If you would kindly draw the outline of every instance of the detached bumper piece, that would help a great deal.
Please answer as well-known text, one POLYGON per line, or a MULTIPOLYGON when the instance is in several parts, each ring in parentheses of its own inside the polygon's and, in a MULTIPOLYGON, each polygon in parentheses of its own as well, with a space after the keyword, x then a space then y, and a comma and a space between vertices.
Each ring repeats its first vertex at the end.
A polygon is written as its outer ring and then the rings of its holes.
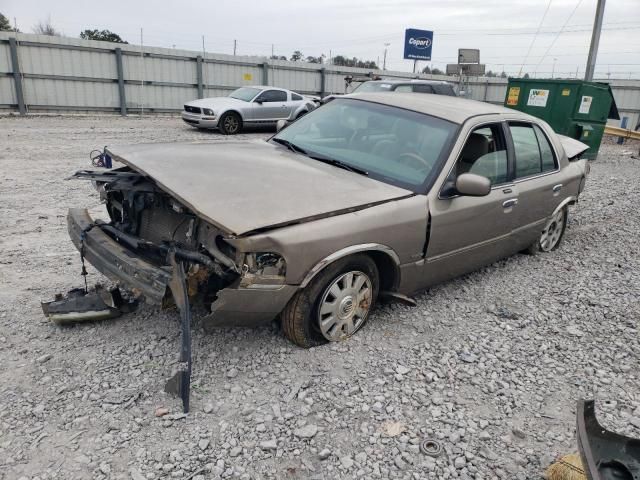
POLYGON ((69 236, 79 251, 82 247, 82 238, 84 234, 84 256, 87 261, 112 280, 121 282, 128 287, 143 294, 146 300, 151 303, 160 304, 164 296, 171 277, 171 270, 158 267, 134 255, 129 248, 113 239, 100 228, 90 228, 94 223, 86 209, 70 209, 67 217, 69 236))
POLYGON ((106 290, 97 284, 93 292, 87 292, 80 288, 69 291, 65 298, 59 293, 53 302, 41 302, 43 312, 47 318, 57 325, 65 325, 85 321, 90 321, 117 318, 123 313, 131 312, 135 309, 137 302, 125 302, 117 288, 106 290))
POLYGON ((640 439, 631 438, 604 429, 597 420, 595 413, 595 401, 579 401, 577 411, 577 433, 579 450, 588 480, 640 480, 640 439))

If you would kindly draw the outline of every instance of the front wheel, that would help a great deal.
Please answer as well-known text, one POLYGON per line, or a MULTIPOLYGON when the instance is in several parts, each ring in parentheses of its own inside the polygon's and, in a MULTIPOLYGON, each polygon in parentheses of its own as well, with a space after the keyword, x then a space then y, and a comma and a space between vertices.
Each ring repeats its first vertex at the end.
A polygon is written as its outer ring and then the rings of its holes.
POLYGON ((283 332, 288 339, 299 346, 307 348, 333 341, 342 341, 354 335, 365 323, 377 297, 379 285, 378 270, 374 261, 366 254, 359 254, 336 261, 319 274, 303 289, 296 293, 284 310, 281 315, 283 332))
POLYGON ((566 228, 568 217, 568 208, 565 206, 553 215, 546 225, 538 240, 526 250, 527 253, 532 254, 539 252, 550 252, 558 248, 563 238, 566 228))
POLYGON ((220 119, 219 124, 219 128, 222 133, 226 135, 232 135, 237 133, 240 131, 242 124, 242 120, 238 114, 234 112, 228 112, 223 115, 220 119))

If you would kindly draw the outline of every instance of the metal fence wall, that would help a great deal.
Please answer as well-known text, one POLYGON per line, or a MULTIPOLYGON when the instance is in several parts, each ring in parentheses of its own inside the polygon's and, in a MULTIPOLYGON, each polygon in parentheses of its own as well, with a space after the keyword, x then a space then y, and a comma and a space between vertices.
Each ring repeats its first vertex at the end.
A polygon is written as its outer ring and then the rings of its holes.
MULTIPOLYGON (((336 66, 272 60, 261 57, 236 56, 181 50, 92 41, 70 38, 0 32, 0 111, 38 112, 57 111, 132 113, 151 112, 173 112, 181 110, 184 102, 197 98, 229 94, 231 90, 243 85, 267 84, 291 89, 304 94, 324 95, 330 93, 345 93, 344 75, 364 75, 371 70, 336 66)), ((635 127, 640 121, 640 80, 611 80, 611 84, 621 115, 629 117, 629 125, 635 127)), ((468 98, 500 104, 504 101, 507 80, 502 78, 472 77, 465 86, 468 98)), ((373 71, 386 77, 435 79, 452 81, 452 77, 389 71, 373 71)))

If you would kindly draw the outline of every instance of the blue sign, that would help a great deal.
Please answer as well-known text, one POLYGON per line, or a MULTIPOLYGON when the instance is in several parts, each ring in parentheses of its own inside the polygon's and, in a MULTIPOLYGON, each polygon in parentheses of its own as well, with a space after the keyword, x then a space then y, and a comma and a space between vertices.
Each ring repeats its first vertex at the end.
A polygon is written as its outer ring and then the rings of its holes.
POLYGON ((431 56, 433 40, 433 31, 420 30, 416 29, 406 29, 405 33, 404 56, 405 59, 423 60, 431 60, 431 56))

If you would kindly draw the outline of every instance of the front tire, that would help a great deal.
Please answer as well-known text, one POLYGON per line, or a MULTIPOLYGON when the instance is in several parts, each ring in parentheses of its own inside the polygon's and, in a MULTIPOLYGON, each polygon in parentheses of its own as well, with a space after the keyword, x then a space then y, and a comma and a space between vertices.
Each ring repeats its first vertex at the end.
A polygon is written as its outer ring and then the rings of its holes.
POLYGON ((288 339, 300 347, 307 348, 324 344, 330 341, 341 341, 351 337, 366 323, 377 297, 379 286, 379 275, 375 262, 366 254, 357 254, 337 261, 328 266, 313 279, 306 287, 295 294, 281 314, 283 332, 288 339))
POLYGON ((539 252, 543 252, 548 253, 558 248, 564 236, 568 218, 568 207, 565 206, 553 215, 546 225, 538 240, 526 250, 526 253, 531 254, 535 254, 539 252))
POLYGON ((228 135, 233 135, 238 133, 242 127, 242 119, 237 113, 233 112, 229 112, 224 114, 220 119, 219 124, 219 129, 223 134, 228 135))

